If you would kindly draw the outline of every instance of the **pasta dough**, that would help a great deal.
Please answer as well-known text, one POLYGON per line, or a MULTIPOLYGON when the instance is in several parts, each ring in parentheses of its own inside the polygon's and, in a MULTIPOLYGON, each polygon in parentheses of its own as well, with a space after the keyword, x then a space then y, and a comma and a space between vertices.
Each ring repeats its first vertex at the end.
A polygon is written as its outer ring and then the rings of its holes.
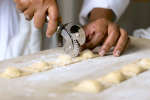
POLYGON ((73 62, 76 63, 82 61, 84 59, 81 57, 77 57, 73 59, 73 62))
POLYGON ((65 65, 71 64, 72 62, 72 57, 71 56, 66 54, 67 55, 63 54, 65 55, 61 55, 57 58, 56 63, 56 64, 64 66, 65 65))
POLYGON ((7 79, 16 78, 22 76, 22 72, 23 73, 20 69, 14 67, 10 67, 6 69, 0 76, 4 78, 9 78, 7 79))
POLYGON ((123 67, 121 70, 122 73, 127 79, 137 75, 145 70, 140 66, 137 64, 131 63, 133 64, 129 64, 123 67))
MULTIPOLYGON (((113 85, 118 84, 127 79, 137 75, 141 73, 142 72, 143 72, 148 69, 150 69, 150 59, 146 58, 145 59, 139 60, 133 63, 129 64, 125 66, 121 69, 110 73, 102 77, 95 80, 88 80, 80 81, 82 82, 77 85, 77 86, 72 89, 79 92, 81 92, 96 93, 97 93, 105 89, 106 88, 108 88, 112 86, 113 85)), ((80 56, 82 57, 89 58, 93 56, 88 56, 86 55, 83 57, 83 55, 80 56)))
POLYGON ((94 80, 83 80, 85 81, 81 81, 81 83, 79 83, 75 88, 74 86, 73 90, 79 92, 94 93, 97 93, 103 90, 103 87, 98 81, 94 80))
POLYGON ((121 82, 125 80, 125 78, 120 71, 114 71, 116 72, 112 72, 98 79, 99 82, 102 83, 105 87, 109 87, 115 84, 119 84, 121 82))
POLYGON ((81 53, 80 57, 84 60, 84 59, 88 59, 96 57, 96 56, 93 52, 89 50, 86 50, 82 52, 81 53))
POLYGON ((92 58, 96 57, 96 56, 93 52, 89 50, 86 50, 80 53, 82 54, 78 57, 73 58, 69 55, 65 54, 64 55, 60 55, 57 59, 55 63, 58 65, 63 66, 75 63, 80 62, 80 61, 92 58))
POLYGON ((0 77, 4 78, 13 79, 11 78, 16 78, 24 76, 29 75, 36 72, 40 72, 48 70, 52 68, 53 67, 46 62, 42 61, 35 63, 28 67, 26 67, 22 70, 18 68, 14 67, 10 67, 5 70, 4 72, 0 74, 0 77))
POLYGON ((63 66, 71 64, 87 59, 92 58, 97 56, 89 50, 84 50, 86 51, 83 51, 79 57, 72 58, 71 56, 67 55, 68 54, 61 55, 57 58, 56 62, 50 62, 48 63, 44 61, 39 61, 41 62, 34 63, 31 65, 27 67, 24 67, 23 70, 19 69, 14 67, 8 68, 1 74, 0 73, 0 77, 7 78, 15 78, 19 77, 24 76, 38 72, 41 72, 49 70, 53 68, 55 66, 53 65, 58 66, 63 66))
POLYGON ((39 61, 41 62, 33 63, 31 66, 23 68, 25 69, 25 70, 33 73, 38 72, 42 72, 53 68, 52 65, 51 65, 44 61, 39 61))
POLYGON ((146 70, 150 69, 150 59, 148 58, 144 58, 146 59, 141 59, 139 62, 139 63, 142 67, 143 68, 146 70))

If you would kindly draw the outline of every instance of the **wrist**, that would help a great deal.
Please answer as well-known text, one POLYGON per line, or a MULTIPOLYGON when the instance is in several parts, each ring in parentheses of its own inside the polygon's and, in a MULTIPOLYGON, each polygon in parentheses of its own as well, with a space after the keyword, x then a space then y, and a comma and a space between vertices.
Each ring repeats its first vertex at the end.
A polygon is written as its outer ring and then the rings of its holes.
POLYGON ((89 15, 89 20, 90 22, 98 19, 106 19, 112 21, 114 21, 116 17, 112 10, 110 9, 98 8, 94 8, 89 15))

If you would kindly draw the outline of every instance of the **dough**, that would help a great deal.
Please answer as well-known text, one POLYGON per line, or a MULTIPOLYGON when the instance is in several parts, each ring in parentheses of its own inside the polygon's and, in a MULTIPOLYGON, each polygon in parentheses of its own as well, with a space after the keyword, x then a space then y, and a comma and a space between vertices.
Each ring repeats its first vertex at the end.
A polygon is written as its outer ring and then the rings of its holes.
POLYGON ((84 50, 83 53, 82 51, 80 56, 83 60, 93 58, 97 56, 91 51, 89 50, 84 50))
POLYGON ((126 79, 130 78, 137 75, 145 70, 142 68, 142 67, 135 63, 131 63, 133 64, 129 64, 125 66, 121 69, 122 74, 126 77, 126 79))
POLYGON ((34 73, 37 72, 41 72, 52 69, 53 68, 52 65, 51 65, 44 61, 39 61, 41 62, 33 63, 31 66, 23 68, 27 71, 34 73))
POLYGON ((103 87, 98 81, 94 80, 83 80, 85 81, 81 81, 81 83, 79 83, 75 88, 74 86, 73 90, 79 92, 94 93, 97 93, 103 90, 103 87))
POLYGON ((73 62, 76 63, 82 61, 84 59, 81 57, 77 57, 73 59, 73 62))
POLYGON ((0 77, 4 78, 13 79, 11 78, 16 78, 29 75, 36 72, 40 72, 48 70, 52 68, 53 67, 46 62, 42 61, 40 61, 40 62, 32 64, 31 66, 27 67, 26 67, 22 70, 15 67, 11 67, 7 68, 4 72, 0 74, 0 77))
POLYGON ((146 59, 141 59, 139 62, 139 63, 142 67, 143 68, 146 70, 149 70, 150 68, 150 59, 148 58, 144 58, 146 59))
POLYGON ((73 58, 70 56, 66 54, 62 55, 61 55, 57 58, 56 62, 48 62, 42 61, 35 63, 34 63, 31 65, 27 67, 24 67, 23 70, 13 67, 6 69, 5 72, 1 73, 0 76, 0 77, 7 78, 15 78, 23 76, 29 75, 33 73, 46 71, 51 69, 55 66, 63 66, 71 64, 87 59, 92 58, 97 56, 91 52, 93 51, 87 50, 86 50, 82 52, 81 55, 81 56, 73 58))
POLYGON ((83 50, 85 51, 81 52, 80 56, 73 59, 73 61, 74 63, 79 62, 83 60, 89 59, 92 58, 99 56, 95 54, 91 51, 89 50, 83 50))
POLYGON ((59 66, 63 66, 75 63, 80 62, 80 61, 92 58, 96 57, 98 55, 95 55, 92 51, 88 50, 84 50, 83 53, 82 51, 79 57, 72 58, 70 55, 64 54, 59 56, 56 61, 55 64, 59 66))
POLYGON ((64 65, 72 64, 73 60, 72 62, 72 57, 69 55, 64 55, 66 54, 62 55, 61 55, 57 58, 56 63, 57 64, 61 66, 66 66, 64 65))
POLYGON ((119 70, 118 71, 112 72, 98 79, 99 82, 101 83, 107 88, 115 84, 119 84, 121 82, 125 80, 125 78, 119 70))
POLYGON ((21 77, 23 72, 21 72, 23 71, 15 67, 11 67, 7 68, 3 73, 2 72, 0 76, 3 78, 8 78, 9 79, 21 77))

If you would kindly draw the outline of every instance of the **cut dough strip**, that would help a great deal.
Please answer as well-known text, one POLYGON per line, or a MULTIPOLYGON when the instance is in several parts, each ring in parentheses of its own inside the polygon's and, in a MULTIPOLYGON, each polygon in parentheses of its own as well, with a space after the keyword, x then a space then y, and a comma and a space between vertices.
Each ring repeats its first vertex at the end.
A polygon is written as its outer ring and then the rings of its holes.
POLYGON ((65 55, 60 55, 57 59, 55 63, 56 64, 59 66, 64 66, 79 62, 85 60, 97 57, 99 56, 93 53, 93 52, 89 50, 86 50, 82 52, 81 53, 79 57, 72 58, 71 56, 64 54, 65 55))
POLYGON ((25 67, 24 70, 32 73, 41 72, 49 70, 53 68, 52 65, 51 65, 48 63, 44 61, 41 61, 37 63, 34 63, 30 66, 29 67, 25 67))
POLYGON ((124 66, 119 70, 115 71, 101 77, 94 80, 87 80, 81 81, 78 85, 73 88, 73 91, 81 92, 92 93, 96 93, 100 92, 105 89, 112 87, 114 85, 116 85, 122 82, 139 74, 145 71, 150 69, 150 59, 148 58, 144 58, 146 59, 137 60, 137 61, 130 64, 124 66))
POLYGON ((113 85, 118 84, 125 80, 125 77, 124 76, 120 71, 119 69, 118 71, 112 72, 98 79, 97 80, 104 85, 105 88, 111 87, 113 85))
POLYGON ((32 73, 26 72, 25 71, 18 69, 20 68, 12 67, 8 67, 4 72, 0 74, 0 77, 8 79, 17 78, 23 76, 29 75, 32 73))
POLYGON ((142 66, 143 69, 148 70, 150 69, 150 58, 143 58, 145 59, 141 59, 138 64, 141 66, 142 66))
POLYGON ((60 66, 64 66, 79 62, 83 60, 90 59, 96 57, 96 56, 93 52, 89 50, 84 50, 86 51, 83 51, 79 57, 73 58, 70 56, 66 54, 62 55, 61 55, 57 58, 56 62, 48 62, 42 61, 35 63, 34 63, 31 65, 23 68, 22 70, 18 68, 12 67, 11 69, 11 67, 6 69, 3 73, 0 74, 0 77, 5 78, 16 78, 24 76, 30 75, 34 73, 41 72, 45 71, 50 70, 55 66, 59 67, 60 66))
POLYGON ((126 79, 133 77, 139 74, 145 70, 139 65, 137 64, 132 63, 134 64, 129 64, 125 66, 121 69, 122 74, 126 77, 126 79))

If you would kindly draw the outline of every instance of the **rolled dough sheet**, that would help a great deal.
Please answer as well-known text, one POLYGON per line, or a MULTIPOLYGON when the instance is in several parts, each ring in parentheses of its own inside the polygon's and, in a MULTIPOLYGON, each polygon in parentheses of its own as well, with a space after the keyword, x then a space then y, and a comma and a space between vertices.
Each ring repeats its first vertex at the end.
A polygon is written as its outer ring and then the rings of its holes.
MULTIPOLYGON (((39 73, 29 76, 16 79, 9 80, 5 79, 0 79, 0 94, 1 100, 13 100, 11 99, 18 100, 25 100, 29 99, 36 100, 71 100, 126 100, 149 100, 150 96, 149 94, 150 92, 150 73, 149 71, 145 72, 122 83, 118 85, 112 87, 102 92, 97 94, 81 93, 74 92, 70 90, 70 87, 76 83, 82 80, 89 79, 94 79, 104 75, 110 72, 120 69, 121 67, 122 66, 141 58, 149 58, 150 56, 150 40, 142 39, 132 38, 130 48, 125 53, 125 54, 120 57, 114 57, 110 55, 111 56, 101 57, 91 59, 74 64, 70 65, 67 66, 69 67, 62 67, 53 69, 49 71, 39 73)), ((26 56, 0 62, 0 72, 4 69, 9 66, 13 66, 22 67, 41 60, 50 60, 52 61, 56 59, 56 57, 63 53, 62 49, 58 48, 52 50, 41 52, 37 54, 26 56)))
POLYGON ((28 66, 22 67, 24 68, 10 67, 6 68, 3 72, 0 73, 0 78, 4 78, 11 79, 23 77, 29 75, 31 75, 35 73, 48 71, 56 67, 65 66, 77 63, 85 60, 90 59, 97 57, 98 57, 98 54, 94 54, 91 50, 84 50, 84 51, 80 53, 82 54, 77 57, 71 57, 71 56, 67 54, 63 54, 57 57, 56 61, 39 61, 32 64, 28 66))

